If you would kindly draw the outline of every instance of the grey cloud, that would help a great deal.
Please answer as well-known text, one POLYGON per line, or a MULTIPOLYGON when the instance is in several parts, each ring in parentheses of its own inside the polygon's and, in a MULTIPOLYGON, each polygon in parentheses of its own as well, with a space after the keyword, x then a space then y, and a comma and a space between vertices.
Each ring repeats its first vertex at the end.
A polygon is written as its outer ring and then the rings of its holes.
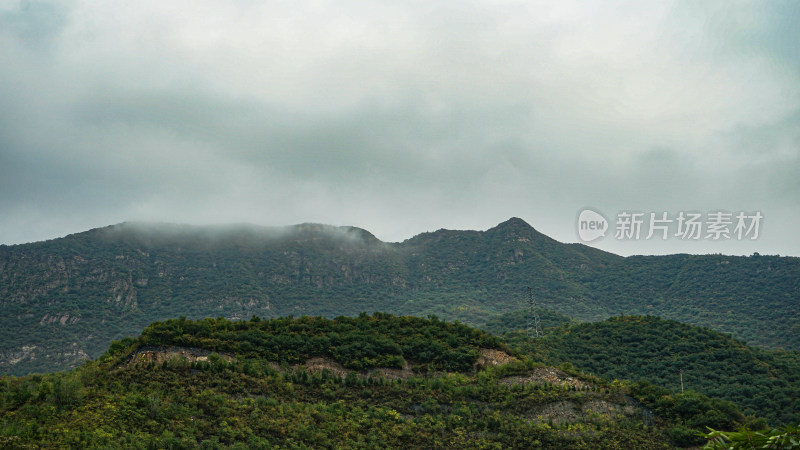
MULTIPOLYGON (((798 240, 788 232, 799 197, 797 170, 800 76, 796 27, 788 26, 797 9, 794 3, 695 4, 485 2, 459 3, 306 2, 285 3, 141 2, 90 5, 46 2, 0 6, 0 59, 11 62, 0 69, 0 242, 35 240, 127 220, 199 223, 250 222, 267 225, 318 222, 364 227, 386 240, 402 240, 418 232, 442 228, 486 228, 515 215, 560 240, 575 241, 572 224, 579 207, 593 206, 604 211, 765 208, 782 237, 764 245, 797 248, 798 240)), ((671 250, 642 243, 608 248, 626 253, 671 250)))
POLYGON ((67 19, 64 5, 57 3, 24 0, 18 3, 19 8, 8 10, 0 10, 0 27, 14 34, 20 41, 33 50, 47 50, 63 29, 67 19))

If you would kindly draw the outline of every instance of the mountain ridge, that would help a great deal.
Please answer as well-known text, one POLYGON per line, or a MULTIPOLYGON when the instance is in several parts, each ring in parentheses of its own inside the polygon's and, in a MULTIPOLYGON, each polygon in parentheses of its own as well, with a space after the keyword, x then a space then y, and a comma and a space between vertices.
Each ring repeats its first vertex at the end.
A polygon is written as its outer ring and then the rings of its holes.
POLYGON ((683 255, 623 257, 580 244, 563 244, 541 233, 521 219, 512 218, 484 231, 437 230, 396 243, 382 242, 365 229, 306 223, 288 227, 157 225, 127 222, 38 243, 0 247, 0 372, 49 371, 73 366, 87 357, 98 356, 112 339, 135 333, 154 321, 184 315, 193 318, 222 316, 237 319, 309 314, 331 317, 377 311, 424 316, 434 314, 479 326, 499 314, 519 309, 525 302, 527 286, 532 286, 539 302, 554 311, 582 320, 601 320, 617 314, 652 314, 730 332, 746 341, 768 347, 800 348, 800 318, 797 307, 800 296, 800 258, 763 256, 683 255))

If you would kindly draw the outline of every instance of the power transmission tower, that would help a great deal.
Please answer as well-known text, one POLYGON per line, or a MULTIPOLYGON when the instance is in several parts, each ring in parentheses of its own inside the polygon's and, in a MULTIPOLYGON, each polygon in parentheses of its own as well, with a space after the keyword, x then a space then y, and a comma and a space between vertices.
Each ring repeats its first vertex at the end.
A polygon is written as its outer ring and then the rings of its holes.
POLYGON ((541 326, 539 317, 536 311, 537 306, 535 298, 534 299, 532 288, 527 286, 528 294, 528 307, 529 311, 528 318, 528 325, 527 329, 529 337, 534 338, 543 337, 543 332, 541 326))

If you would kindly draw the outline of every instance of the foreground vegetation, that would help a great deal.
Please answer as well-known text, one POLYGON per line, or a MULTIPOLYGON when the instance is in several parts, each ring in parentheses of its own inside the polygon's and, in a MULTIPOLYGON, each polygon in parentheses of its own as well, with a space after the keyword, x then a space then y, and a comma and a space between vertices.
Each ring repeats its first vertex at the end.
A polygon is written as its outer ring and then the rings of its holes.
POLYGON ((787 449, 800 448, 800 426, 789 426, 778 429, 766 429, 758 431, 753 431, 746 428, 743 428, 734 432, 728 432, 712 430, 704 436, 710 441, 704 447, 704 449, 717 450, 728 450, 771 449, 787 449))
POLYGON ((243 321, 174 319, 153 324, 137 338, 115 342, 104 356, 70 372, 20 377, 0 377, 0 447, 188 448, 357 447, 379 446, 425 448, 665 448, 703 443, 697 433, 708 428, 731 431, 742 425, 754 425, 733 404, 694 393, 673 394, 648 383, 606 382, 562 366, 562 372, 517 355, 496 337, 460 324, 419 318, 363 314, 355 318, 322 319, 309 317, 243 321), (508 363, 495 366, 481 357, 489 351, 505 356, 508 363), (184 348, 189 356, 158 359, 151 355, 184 348), (327 361, 328 367, 314 372, 305 366, 312 357, 327 361), (376 367, 395 367, 394 377, 376 367), (558 379, 535 378, 538 370, 558 379))

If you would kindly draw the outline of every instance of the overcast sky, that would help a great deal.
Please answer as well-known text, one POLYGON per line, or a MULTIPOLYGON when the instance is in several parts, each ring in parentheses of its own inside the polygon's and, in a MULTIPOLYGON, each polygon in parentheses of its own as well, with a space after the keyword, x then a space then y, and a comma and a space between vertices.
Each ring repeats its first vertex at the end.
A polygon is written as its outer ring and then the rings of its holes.
POLYGON ((579 212, 588 206, 609 218, 611 231, 591 245, 620 254, 701 253, 800 255, 800 2, 655 2, 417 1, 192 0, 36 1, 0 0, 0 244, 37 241, 130 220, 203 224, 239 222, 272 225, 312 222, 363 227, 384 241, 398 241, 435 229, 487 229, 515 215, 560 242, 579 242, 576 223, 579 212), (678 238, 627 240, 613 238, 616 216, 626 211, 709 214, 717 211, 762 213, 758 239, 683 240, 678 238))

